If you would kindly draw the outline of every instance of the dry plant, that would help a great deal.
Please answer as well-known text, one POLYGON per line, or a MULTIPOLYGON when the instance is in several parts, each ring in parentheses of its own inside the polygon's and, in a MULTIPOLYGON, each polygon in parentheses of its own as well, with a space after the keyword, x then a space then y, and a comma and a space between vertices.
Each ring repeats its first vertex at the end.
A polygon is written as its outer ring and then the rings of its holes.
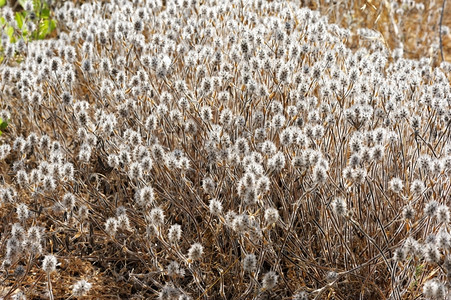
MULTIPOLYGON (((5 299, 45 298, 56 299, 90 298, 115 299, 375 299, 444 299, 451 296, 450 176, 451 170, 451 101, 449 79, 451 64, 440 61, 439 46, 427 50, 417 59, 409 59, 412 42, 403 35, 412 22, 410 12, 433 18, 418 25, 419 34, 425 26, 437 26, 438 2, 408 10, 405 3, 365 1, 369 7, 362 9, 362 1, 313 2, 312 10, 299 1, 221 1, 174 0, 117 1, 57 4, 58 33, 56 39, 31 42, 9 54, 0 66, 1 118, 10 122, 1 139, 0 150, 1 250, 1 296, 5 299), (381 33, 364 27, 364 10, 372 10, 385 26, 381 33), (388 42, 385 35, 396 26, 397 33, 388 42)), ((429 46, 438 41, 438 35, 417 37, 429 46)), ((3 47, 15 47, 2 37, 3 47)))
MULTIPOLYGON (((447 0, 418 1, 410 0, 349 0, 325 1, 303 0, 304 3, 315 9, 319 9, 321 13, 329 17, 329 22, 337 23, 355 33, 365 28, 372 30, 366 38, 382 40, 390 49, 398 49, 403 52, 404 57, 412 59, 430 58, 434 60, 434 65, 439 65, 442 60, 441 55, 437 56, 437 52, 442 48, 445 61, 451 61, 451 37, 449 33, 451 22, 451 2, 446 4, 447 0), (440 44, 440 27, 442 32, 442 41, 440 44), (446 8, 442 16, 442 7, 446 8)), ((353 41, 354 48, 359 45, 360 37, 353 41)))

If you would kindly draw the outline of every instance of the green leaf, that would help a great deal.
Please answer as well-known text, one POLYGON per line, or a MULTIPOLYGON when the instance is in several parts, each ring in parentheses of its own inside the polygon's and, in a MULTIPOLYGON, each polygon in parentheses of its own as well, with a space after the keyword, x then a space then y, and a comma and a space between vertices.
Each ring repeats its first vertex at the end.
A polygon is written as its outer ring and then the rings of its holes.
MULTIPOLYGON (((35 11, 38 12, 41 7, 41 1, 39 0, 33 0, 35 11)), ((42 8, 48 8, 47 1, 44 1, 42 4, 42 8)))
POLYGON ((40 13, 41 18, 49 18, 50 16, 50 10, 47 8, 43 9, 42 8, 41 15, 40 13))
POLYGON ((424 267, 425 266, 421 264, 421 265, 416 266, 415 275, 417 277, 418 277, 422 274, 424 267))
POLYGON ((10 42, 14 42, 15 38, 14 40, 14 28, 10 26, 7 26, 6 30, 5 30, 7 35, 10 37, 10 42))
POLYGON ((6 5, 6 0, 0 0, 0 7, 2 7, 6 5))
POLYGON ((25 6, 25 2, 26 4, 27 0, 18 0, 19 3, 22 7, 23 9, 25 6))
POLYGON ((8 125, 8 123, 7 122, 2 120, 2 118, 0 118, 0 136, 2 133, 2 131, 4 131, 8 125))
POLYGON ((19 29, 22 29, 24 22, 24 17, 21 12, 17 12, 15 15, 15 18, 19 29))
POLYGON ((40 24, 39 23, 39 28, 38 39, 44 39, 46 36, 50 26, 50 23, 48 19, 46 20, 42 20, 40 24))
POLYGON ((57 25, 55 20, 53 18, 50 22, 50 26, 48 34, 50 34, 56 29, 56 25, 57 25))
POLYGON ((1 117, 0 120, 0 130, 5 130, 8 125, 7 121, 3 121, 1 117))
POLYGON ((53 20, 46 19, 42 21, 39 27, 39 32, 38 39, 43 39, 53 31, 56 27, 56 22, 57 21, 53 20))

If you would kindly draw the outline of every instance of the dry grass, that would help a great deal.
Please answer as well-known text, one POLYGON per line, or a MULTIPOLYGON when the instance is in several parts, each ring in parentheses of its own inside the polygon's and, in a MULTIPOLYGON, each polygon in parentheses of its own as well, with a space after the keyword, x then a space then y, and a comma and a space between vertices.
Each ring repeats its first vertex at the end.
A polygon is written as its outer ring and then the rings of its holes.
MULTIPOLYGON (((11 115, 11 121, 0 141, 12 149, 0 148, 1 191, 0 254, 2 280, 0 296, 10 298, 20 290, 30 299, 49 298, 48 274, 54 299, 72 298, 74 283, 83 278, 93 285, 85 298, 100 299, 178 299, 181 295, 198 299, 297 299, 346 299, 414 299, 428 296, 428 284, 436 297, 442 287, 448 297, 450 271, 449 198, 451 164, 449 66, 441 63, 439 49, 430 47, 438 42, 437 27, 441 2, 427 2, 421 15, 416 9, 392 16, 386 1, 337 1, 333 4, 304 3, 321 14, 317 14, 286 1, 279 5, 297 16, 289 18, 270 1, 264 9, 228 2, 230 9, 212 17, 199 5, 170 13, 171 0, 167 6, 152 8, 139 29, 137 7, 123 5, 110 9, 79 3, 56 8, 59 24, 58 40, 35 42, 27 50, 16 54, 25 60, 18 65, 12 57, 1 64, 1 118, 11 115), (269 27, 273 16, 291 24, 291 29, 263 30, 261 43, 244 32, 254 28, 251 11, 269 27), (13 224, 19 224, 25 231, 39 225, 45 231, 33 248, 27 246, 33 235, 13 232, 13 224), (277 52, 289 46, 277 39, 285 34, 297 39, 294 43, 311 47, 291 57, 292 51, 277 52), (53 273, 42 270, 43 257, 53 253, 60 264, 53 273), (144 42, 118 35, 121 21, 130 36, 143 34, 144 42), (182 237, 173 239, 169 233, 172 225, 181 224, 182 237), (177 276, 168 271, 169 263, 176 262, 185 270, 177 276), (261 49, 265 52, 259 68, 252 68, 252 58, 259 57, 261 49), (153 188, 154 197, 136 197, 146 187, 153 188), (74 206, 63 203, 66 192, 75 195, 74 206), (243 264, 246 255, 255 254, 255 266, 243 264), (402 42, 405 59, 392 57, 402 42), (425 209, 433 199, 439 203, 435 212, 425 209), (202 245, 203 253, 196 254, 192 247, 196 242, 202 245), (189 19, 200 23, 190 34, 189 19), (49 147, 39 142, 46 135, 50 137, 49 147), (362 31, 362 27, 377 30, 383 35, 362 31), (73 174, 64 170, 65 163, 73 166, 73 174), (354 33, 341 32, 334 22, 354 33), (70 57, 67 46, 72 46, 76 56, 70 57), (20 205, 25 204, 30 213, 21 212, 20 205), (50 172, 45 172, 45 162, 51 162, 50 172), (415 190, 416 179, 425 185, 415 190), (215 53, 221 53, 220 62, 215 62, 215 53), (235 28, 227 19, 243 25, 235 28), (253 82, 266 91, 254 90, 253 82), (161 292, 172 290, 174 298, 161 292), (20 180, 24 171, 29 181, 20 180), (102 29, 108 37, 102 42, 102 29), (211 46, 212 54, 202 52, 211 46), (264 67, 266 57, 272 66, 264 67), (9 189, 17 193, 9 198, 9 189), (211 207, 216 199, 220 207, 211 207), (199 51, 199 58, 189 58, 199 51), (42 54, 43 64, 36 62, 42 54)), ((451 59, 450 35, 442 37, 445 60, 451 59)), ((449 2, 444 25, 450 26, 451 12, 449 2)))
MULTIPOLYGON (((439 37, 439 22, 443 1, 395 1, 354 0, 350 1, 329 1, 337 4, 328 4, 321 1, 319 5, 313 1, 303 1, 309 3, 312 9, 320 9, 322 13, 328 16, 331 23, 336 23, 355 32, 361 28, 366 28, 374 30, 381 33, 384 43, 391 49, 395 49, 403 46, 405 58, 418 59, 425 57, 430 57, 441 62, 441 58, 437 56, 437 50, 433 44, 437 44, 439 37), (420 10, 413 6, 410 8, 407 2, 412 2, 424 5, 424 9, 420 10), (398 12, 389 3, 396 3, 398 7, 403 9, 403 13, 398 12)), ((451 34, 442 35, 443 41, 443 53, 445 61, 451 61, 451 34)), ((442 25, 451 28, 451 4, 446 2, 442 25)), ((358 43, 354 42, 352 47, 358 47, 358 43)))

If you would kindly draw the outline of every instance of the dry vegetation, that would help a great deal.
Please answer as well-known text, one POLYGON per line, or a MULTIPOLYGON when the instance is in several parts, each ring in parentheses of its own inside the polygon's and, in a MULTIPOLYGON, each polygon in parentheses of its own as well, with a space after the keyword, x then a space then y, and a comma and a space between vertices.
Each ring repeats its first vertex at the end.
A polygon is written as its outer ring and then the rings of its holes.
MULTIPOLYGON (((451 64, 441 61, 439 28, 442 1, 415 2, 411 1, 189 1, 117 1, 55 3, 53 14, 58 21, 57 38, 27 43, 23 48, 10 45, 4 36, 1 45, 10 50, 0 66, 1 119, 11 121, 0 139, 0 275, 0 297, 7 299, 72 299, 77 298, 132 299, 448 299, 451 295, 450 177, 451 171, 451 98, 449 82, 451 64)), ((451 60, 450 19, 449 7, 442 28, 444 60, 451 60)), ((7 19, 8 7, 1 12, 7 19)))

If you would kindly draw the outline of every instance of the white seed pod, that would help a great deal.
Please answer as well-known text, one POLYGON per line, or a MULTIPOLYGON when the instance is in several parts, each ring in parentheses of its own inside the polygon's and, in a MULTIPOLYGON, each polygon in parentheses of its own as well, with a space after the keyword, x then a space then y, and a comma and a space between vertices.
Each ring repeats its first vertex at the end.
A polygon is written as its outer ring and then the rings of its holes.
POLYGON ((278 221, 279 217, 279 213, 277 209, 273 208, 268 208, 265 210, 265 214, 264 217, 268 225, 269 224, 274 224, 278 221))
POLYGON ((151 224, 156 227, 158 226, 162 226, 164 223, 165 218, 164 213, 164 211, 160 208, 158 207, 151 210, 148 218, 149 218, 150 225, 151 224))
POLYGON ((398 178, 394 178, 389 181, 389 186, 390 190, 397 194, 401 192, 402 191, 404 186, 402 180, 398 178))
POLYGON ((346 202, 343 198, 339 197, 340 198, 336 198, 332 201, 331 206, 334 213, 338 216, 346 216, 348 212, 347 210, 347 206, 346 202))
POLYGON ((73 286, 72 292, 73 296, 77 297, 81 297, 86 296, 87 292, 88 293, 92 286, 93 285, 85 280, 78 280, 73 286))
POLYGON ((209 207, 210 213, 214 215, 218 215, 222 214, 223 207, 221 202, 214 198, 210 200, 209 207))
POLYGON ((105 223, 105 230, 110 236, 114 236, 115 235, 117 231, 118 223, 116 219, 116 218, 111 217, 107 219, 105 223))
POLYGON ((56 270, 57 262, 57 260, 55 256, 50 254, 45 256, 42 264, 42 268, 47 274, 51 273, 56 270))
POLYGON ((257 257, 253 254, 248 254, 243 260, 242 262, 243 268, 245 272, 256 272, 257 268, 257 257))
POLYGON ((274 288, 277 284, 278 279, 278 275, 274 272, 272 271, 268 271, 264 276, 262 281, 262 285, 264 290, 270 290, 274 288))
POLYGON ((204 251, 204 247, 199 243, 195 243, 193 244, 192 244, 188 251, 188 256, 189 260, 193 261, 200 260, 202 257, 204 251))

